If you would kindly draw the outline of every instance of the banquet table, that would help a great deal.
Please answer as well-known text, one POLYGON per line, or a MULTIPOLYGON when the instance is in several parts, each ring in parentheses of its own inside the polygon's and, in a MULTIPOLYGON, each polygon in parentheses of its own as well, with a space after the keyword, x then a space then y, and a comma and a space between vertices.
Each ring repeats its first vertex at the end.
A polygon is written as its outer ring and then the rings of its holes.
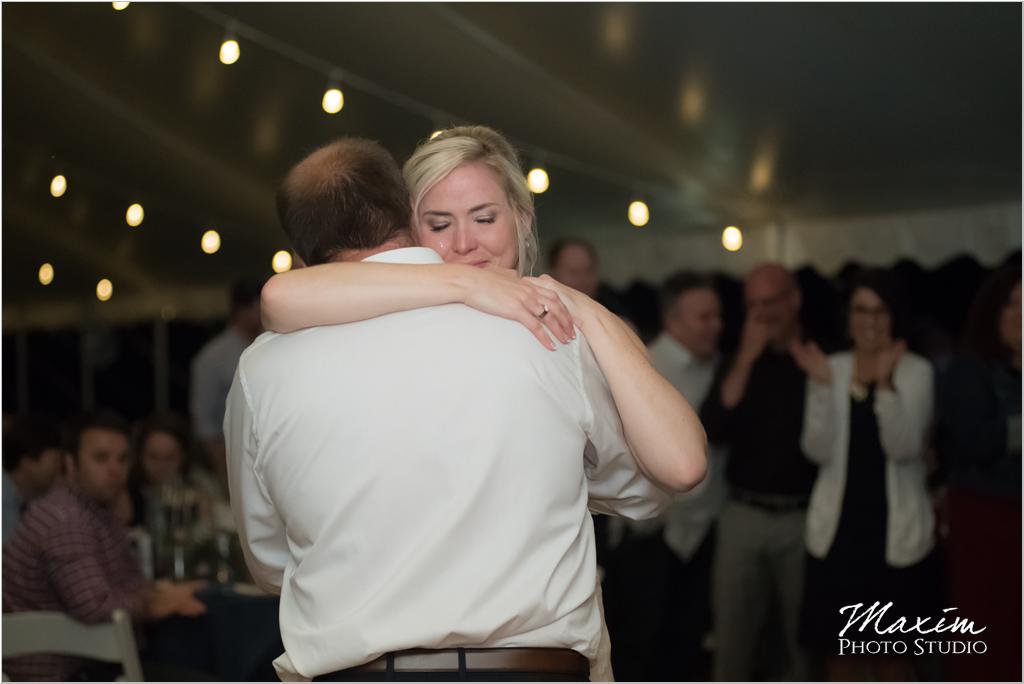
POLYGON ((206 674, 225 681, 279 681, 271 662, 283 652, 278 623, 279 597, 264 594, 251 585, 228 585, 212 584, 198 592, 196 596, 207 605, 207 613, 197 617, 170 617, 147 626, 141 645, 142 660, 170 664, 206 674))

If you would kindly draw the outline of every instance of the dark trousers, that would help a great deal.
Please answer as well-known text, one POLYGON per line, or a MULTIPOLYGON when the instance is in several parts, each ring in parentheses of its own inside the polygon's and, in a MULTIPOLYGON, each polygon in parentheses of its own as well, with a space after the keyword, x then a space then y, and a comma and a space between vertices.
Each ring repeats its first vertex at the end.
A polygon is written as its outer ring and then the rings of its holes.
POLYGON ((648 536, 627 536, 611 556, 604 587, 606 618, 612 645, 612 664, 616 679, 620 681, 706 681, 709 677, 709 661, 702 648, 703 639, 710 627, 710 580, 715 534, 711 531, 688 562, 684 562, 665 544, 660 533, 648 536))

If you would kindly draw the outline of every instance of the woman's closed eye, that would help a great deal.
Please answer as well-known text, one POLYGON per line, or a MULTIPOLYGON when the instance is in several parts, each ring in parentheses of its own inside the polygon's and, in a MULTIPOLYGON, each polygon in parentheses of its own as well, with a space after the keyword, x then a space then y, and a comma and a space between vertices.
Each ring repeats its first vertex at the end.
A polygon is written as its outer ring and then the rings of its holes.
POLYGON ((444 223, 430 223, 429 225, 431 232, 439 232, 449 227, 451 222, 446 222, 444 223))
POLYGON ((488 215, 486 216, 479 216, 475 218, 477 223, 492 224, 495 222, 495 215, 488 215))

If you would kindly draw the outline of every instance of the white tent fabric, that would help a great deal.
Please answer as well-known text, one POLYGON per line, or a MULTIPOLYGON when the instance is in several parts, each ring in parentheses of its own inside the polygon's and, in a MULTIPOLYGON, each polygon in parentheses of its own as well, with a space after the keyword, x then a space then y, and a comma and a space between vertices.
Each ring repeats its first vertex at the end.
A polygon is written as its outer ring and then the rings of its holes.
POLYGON ((775 260, 794 268, 810 265, 825 275, 832 275, 852 260, 864 265, 885 267, 907 258, 930 270, 960 255, 972 256, 985 266, 996 265, 1021 246, 1022 212, 1020 203, 1001 203, 971 207, 871 216, 798 220, 744 230, 744 242, 741 251, 733 253, 724 250, 719 232, 664 235, 639 231, 625 232, 619 237, 605 234, 597 245, 601 261, 602 278, 614 286, 623 287, 636 279, 656 283, 680 268, 723 272, 739 277, 759 262, 775 260))

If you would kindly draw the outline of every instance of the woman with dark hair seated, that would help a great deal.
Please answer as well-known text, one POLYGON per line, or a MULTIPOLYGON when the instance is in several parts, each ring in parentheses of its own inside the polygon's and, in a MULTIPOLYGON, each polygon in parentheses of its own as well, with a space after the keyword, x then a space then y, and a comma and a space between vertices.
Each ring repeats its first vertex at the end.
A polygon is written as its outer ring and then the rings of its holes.
POLYGON ((913 678, 910 655, 841 655, 838 649, 840 635, 854 641, 890 641, 904 639, 907 635, 857 631, 860 623, 841 634, 856 609, 860 614, 877 601, 880 608, 891 602, 883 627, 901 617, 937 615, 941 578, 935 552, 934 516, 926 484, 925 445, 933 408, 933 370, 927 361, 905 349, 905 299, 898 281, 888 271, 868 270, 855 279, 849 301, 848 330, 853 349, 827 357, 812 345, 795 349, 796 359, 809 376, 802 443, 806 455, 820 467, 809 505, 806 531, 807 558, 801 638, 810 649, 825 657, 826 676, 833 681, 865 680, 904 681, 913 678))
POLYGON ((957 614, 988 628, 981 636, 988 648, 987 653, 950 657, 948 676, 953 680, 1012 681, 1021 679, 1021 387, 1021 268, 1019 262, 995 271, 978 291, 971 308, 962 343, 963 354, 952 363, 941 386, 938 444, 948 474, 949 560, 951 604, 958 607, 957 614))
POLYGON ((195 446, 187 422, 176 414, 163 414, 149 417, 136 428, 133 443, 136 459, 128 481, 131 510, 129 526, 145 528, 153 540, 157 574, 185 571, 182 567, 174 568, 173 545, 195 547, 212 539, 221 516, 217 515, 219 491, 215 477, 193 462, 195 446), (172 538, 176 533, 180 539, 172 538))

